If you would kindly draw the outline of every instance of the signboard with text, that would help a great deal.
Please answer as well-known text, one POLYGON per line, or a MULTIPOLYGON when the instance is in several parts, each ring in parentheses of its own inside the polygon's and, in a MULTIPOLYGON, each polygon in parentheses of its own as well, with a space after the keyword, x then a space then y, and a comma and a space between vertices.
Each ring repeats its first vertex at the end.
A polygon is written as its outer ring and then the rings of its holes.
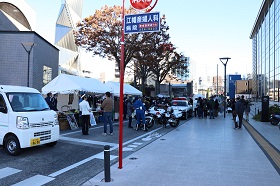
POLYGON ((131 33, 148 32, 155 32, 160 31, 160 16, 159 12, 154 12, 150 13, 136 14, 125 15, 124 18, 124 33, 127 34, 131 33))

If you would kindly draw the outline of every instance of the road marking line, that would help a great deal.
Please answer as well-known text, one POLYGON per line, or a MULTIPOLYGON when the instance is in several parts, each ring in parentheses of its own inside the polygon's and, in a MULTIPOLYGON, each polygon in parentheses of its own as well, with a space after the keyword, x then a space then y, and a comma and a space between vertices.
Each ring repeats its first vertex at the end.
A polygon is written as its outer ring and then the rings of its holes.
POLYGON ((4 167, 6 168, 0 169, 0 179, 1 179, 8 176, 15 174, 22 171, 22 170, 12 168, 8 167, 4 167))
POLYGON ((133 144, 136 145, 142 145, 143 143, 134 142, 133 144))
POLYGON ((29 185, 36 186, 40 186, 45 184, 55 179, 53 178, 41 175, 37 175, 32 177, 17 183, 18 184, 11 185, 14 186, 31 186, 29 185))
MULTIPOLYGON (((77 167, 92 160, 96 158, 100 159, 100 157, 104 156, 104 152, 103 151, 99 153, 87 158, 69 166, 62 169, 53 173, 48 175, 48 176, 53 177, 55 177, 59 175, 77 167)), ((163 127, 161 127, 146 133, 142 135, 132 139, 122 144, 125 145, 126 145, 144 137, 150 134, 151 134, 156 131, 160 130, 163 127)), ((111 151, 116 149, 120 146, 119 145, 113 144, 112 148, 110 148, 111 151)), ((73 138, 64 137, 62 138, 66 138, 70 140, 73 138)), ((99 142, 101 143, 108 144, 107 142, 99 142)), ((87 140, 90 141, 93 145, 93 141, 87 140)), ((100 143, 98 142, 94 141, 97 143, 100 143)), ((108 143, 111 144, 113 143, 108 143)), ((74 142, 74 139, 73 140, 74 142)))
POLYGON ((133 151, 133 148, 125 147, 124 146, 123 151, 133 151))
POLYGON ((100 141, 88 140, 75 138, 67 137, 63 137, 63 136, 59 138, 62 140, 76 142, 86 143, 90 144, 101 145, 105 146, 103 145, 118 146, 118 144, 114 143, 104 142, 100 141))

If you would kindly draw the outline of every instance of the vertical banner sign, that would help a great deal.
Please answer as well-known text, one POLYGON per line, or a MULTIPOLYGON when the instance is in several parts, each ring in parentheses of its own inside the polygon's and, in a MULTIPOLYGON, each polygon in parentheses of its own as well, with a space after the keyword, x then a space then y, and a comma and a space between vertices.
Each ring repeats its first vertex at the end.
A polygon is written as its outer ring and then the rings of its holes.
POLYGON ((125 20, 124 26, 124 30, 125 34, 133 33, 146 32, 156 32, 160 31, 160 16, 159 12, 153 12, 151 13, 135 14, 125 15, 125 17, 124 22, 125 20))

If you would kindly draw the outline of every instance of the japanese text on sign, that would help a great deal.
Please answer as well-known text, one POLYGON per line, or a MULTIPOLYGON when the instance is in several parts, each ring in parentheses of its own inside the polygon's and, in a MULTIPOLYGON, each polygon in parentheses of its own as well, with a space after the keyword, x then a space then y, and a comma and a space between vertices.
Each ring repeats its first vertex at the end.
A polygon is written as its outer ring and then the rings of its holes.
POLYGON ((159 12, 152 12, 154 13, 137 14, 125 15, 125 27, 124 29, 125 33, 129 33, 146 32, 155 32, 160 30, 160 17, 159 12))

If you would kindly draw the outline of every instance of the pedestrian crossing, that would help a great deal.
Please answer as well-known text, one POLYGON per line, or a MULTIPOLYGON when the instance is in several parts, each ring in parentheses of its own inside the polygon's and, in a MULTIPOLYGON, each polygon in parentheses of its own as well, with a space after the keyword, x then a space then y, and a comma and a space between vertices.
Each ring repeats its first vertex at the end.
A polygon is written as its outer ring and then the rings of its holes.
MULTIPOLYGON (((29 185, 36 186, 40 186, 45 184, 55 179, 55 178, 50 177, 41 175, 36 175, 32 177, 31 177, 17 183, 12 185, 13 186, 31 186, 29 185)), ((22 170, 17 169, 9 167, 5 167, 5 168, 0 169, 0 185, 4 185, 4 183, 1 183, 1 180, 8 177, 16 174, 22 171, 22 170)))

